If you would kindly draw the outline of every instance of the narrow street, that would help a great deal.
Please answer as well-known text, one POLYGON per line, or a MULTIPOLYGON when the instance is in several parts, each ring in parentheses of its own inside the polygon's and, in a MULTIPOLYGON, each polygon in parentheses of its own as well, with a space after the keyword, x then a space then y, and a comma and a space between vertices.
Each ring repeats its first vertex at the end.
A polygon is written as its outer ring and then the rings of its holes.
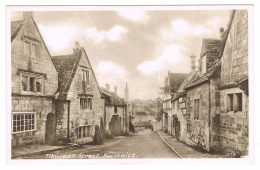
POLYGON ((78 147, 74 147, 66 148, 61 150, 38 154, 22 156, 14 159, 76 159, 102 159, 125 158, 179 158, 170 148, 168 148, 156 132, 151 132, 149 128, 149 130, 144 130, 134 134, 127 136, 128 137, 122 136, 116 137, 112 139, 107 139, 103 145, 87 145, 78 147))

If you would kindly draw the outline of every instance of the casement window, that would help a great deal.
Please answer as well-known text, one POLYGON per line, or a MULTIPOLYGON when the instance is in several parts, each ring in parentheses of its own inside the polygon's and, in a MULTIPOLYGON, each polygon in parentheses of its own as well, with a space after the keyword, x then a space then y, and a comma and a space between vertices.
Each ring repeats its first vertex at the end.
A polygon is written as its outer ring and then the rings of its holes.
POLYGON ((20 80, 21 86, 21 91, 26 92, 43 93, 44 83, 43 85, 44 79, 44 75, 39 75, 31 73, 25 72, 21 73, 20 74, 21 82, 20 80))
POLYGON ((35 131, 36 129, 36 113, 30 113, 18 112, 14 112, 16 113, 12 113, 12 133, 17 133, 31 131, 35 131))
POLYGON ((82 81, 88 83, 89 81, 89 71, 84 69, 82 69, 82 81))
POLYGON ((80 106, 81 110, 89 109, 92 110, 92 98, 90 97, 86 98, 80 98, 80 106))
POLYGON ((79 139, 83 138, 91 136, 90 135, 90 125, 86 126, 88 125, 84 125, 82 126, 78 126, 76 129, 77 138, 79 139))
POLYGON ((236 112, 238 111, 242 111, 242 93, 235 93, 231 94, 227 94, 226 103, 226 111, 228 112, 232 111, 236 112))
POLYGON ((24 42, 24 54, 30 56, 38 58, 40 58, 39 47, 39 43, 32 41, 26 39, 24 42))
POLYGON ((199 99, 195 99, 194 102, 194 120, 199 120, 200 104, 200 100, 199 99))

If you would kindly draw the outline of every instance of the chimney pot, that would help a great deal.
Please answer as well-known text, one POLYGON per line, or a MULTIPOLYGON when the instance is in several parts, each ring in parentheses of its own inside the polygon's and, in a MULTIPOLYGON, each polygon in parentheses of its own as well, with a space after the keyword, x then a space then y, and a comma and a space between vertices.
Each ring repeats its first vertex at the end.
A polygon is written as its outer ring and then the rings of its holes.
POLYGON ((223 27, 222 26, 219 30, 220 36, 221 37, 224 32, 225 31, 223 27))
POLYGON ((106 84, 106 87, 107 91, 110 91, 110 85, 108 84, 106 84))
POLYGON ((73 49, 74 53, 79 52, 81 49, 81 47, 78 41, 77 42, 76 40, 75 45, 73 49))

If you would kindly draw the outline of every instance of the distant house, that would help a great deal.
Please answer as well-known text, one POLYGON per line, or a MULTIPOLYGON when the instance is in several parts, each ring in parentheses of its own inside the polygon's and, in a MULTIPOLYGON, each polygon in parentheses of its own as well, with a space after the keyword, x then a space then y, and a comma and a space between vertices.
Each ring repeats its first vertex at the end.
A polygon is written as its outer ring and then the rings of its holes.
POLYGON ((172 133, 172 119, 173 119, 172 115, 172 111, 171 100, 172 96, 176 94, 179 87, 187 76, 188 76, 188 74, 178 73, 172 73, 169 71, 167 76, 165 78, 164 87, 162 88, 163 90, 163 120, 162 118, 163 131, 166 132, 172 133))
POLYGON ((52 56, 52 59, 59 73, 59 84, 56 97, 57 101, 55 106, 56 110, 56 136, 57 140, 70 142, 82 144, 88 143, 93 141, 93 137, 95 132, 95 125, 97 125, 102 129, 104 125, 104 107, 103 102, 101 98, 101 92, 98 85, 95 75, 90 62, 84 48, 80 46, 77 41, 73 49, 73 53, 68 55, 52 56))
MULTIPOLYGON (((115 90, 114 92, 110 91, 110 89, 108 83, 106 88, 100 88, 101 90, 104 101, 105 112, 104 113, 105 120, 104 121, 106 134, 110 134, 115 136, 124 135, 128 134, 129 130, 129 116, 128 111, 127 104, 125 101, 125 99, 121 98, 117 95, 117 88, 115 85, 115 90)), ((128 94, 128 90, 126 86, 125 94, 125 98, 127 98, 128 94)))
POLYGON ((12 131, 12 145, 17 147, 21 145, 40 143, 45 143, 51 141, 55 135, 55 131, 52 130, 55 128, 54 121, 56 116, 55 109, 55 96, 58 86, 58 73, 53 63, 49 52, 34 20, 31 12, 23 12, 23 20, 11 22, 11 64, 12 74, 11 78, 12 86, 12 110, 11 117, 12 122, 11 127, 12 131))
POLYGON ((135 131, 143 130, 144 129, 149 129, 153 126, 152 125, 150 121, 139 121, 141 122, 136 122, 134 123, 134 127, 135 131))

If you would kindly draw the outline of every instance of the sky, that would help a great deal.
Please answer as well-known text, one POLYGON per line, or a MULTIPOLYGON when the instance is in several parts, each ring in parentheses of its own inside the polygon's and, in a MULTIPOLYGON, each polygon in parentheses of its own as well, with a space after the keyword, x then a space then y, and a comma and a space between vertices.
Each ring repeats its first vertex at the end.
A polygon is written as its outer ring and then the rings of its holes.
MULTIPOLYGON (((174 10, 159 10, 155 9, 151 10, 145 8, 129 7, 118 7, 114 10, 68 11, 33 11, 33 17, 37 24, 51 55, 65 55, 73 53, 73 48, 77 40, 84 49, 85 49, 92 66, 100 87, 105 87, 105 84, 110 84, 110 91, 116 86, 119 96, 124 97, 124 89, 127 81, 130 100, 139 99, 150 99, 154 100, 158 97, 159 87, 163 87, 164 78, 169 71, 176 73, 190 73, 190 55, 195 54, 199 60, 203 38, 219 38, 219 30, 221 27, 226 28, 229 20, 229 11, 225 10, 179 10, 175 8, 174 10)), ((14 12, 12 15, 12 21, 18 20, 22 18, 22 12, 14 12)))

